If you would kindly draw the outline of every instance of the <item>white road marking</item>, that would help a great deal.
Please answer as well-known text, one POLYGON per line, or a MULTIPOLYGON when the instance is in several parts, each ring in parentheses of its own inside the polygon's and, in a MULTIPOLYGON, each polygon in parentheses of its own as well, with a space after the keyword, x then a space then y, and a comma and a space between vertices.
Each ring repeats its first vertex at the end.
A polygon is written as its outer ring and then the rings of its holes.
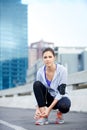
POLYGON ((0 119, 0 123, 9 127, 14 129, 15 130, 28 130, 26 129, 25 129, 22 127, 8 123, 8 122, 1 120, 0 119))

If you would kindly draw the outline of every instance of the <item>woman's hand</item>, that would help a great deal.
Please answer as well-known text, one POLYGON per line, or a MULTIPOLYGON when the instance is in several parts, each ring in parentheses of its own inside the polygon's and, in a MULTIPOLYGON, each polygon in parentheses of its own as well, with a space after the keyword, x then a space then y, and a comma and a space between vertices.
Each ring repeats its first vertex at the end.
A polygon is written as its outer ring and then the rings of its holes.
POLYGON ((39 109, 40 108, 36 108, 36 113, 35 111, 34 119, 39 119, 41 115, 41 113, 39 109))
POLYGON ((36 113, 35 111, 34 119, 39 119, 41 117, 48 117, 50 112, 50 111, 49 107, 44 107, 43 110, 40 110, 40 108, 36 108, 36 113))
POLYGON ((45 110, 41 113, 42 115, 42 117, 48 117, 50 112, 50 111, 49 107, 45 107, 45 110))

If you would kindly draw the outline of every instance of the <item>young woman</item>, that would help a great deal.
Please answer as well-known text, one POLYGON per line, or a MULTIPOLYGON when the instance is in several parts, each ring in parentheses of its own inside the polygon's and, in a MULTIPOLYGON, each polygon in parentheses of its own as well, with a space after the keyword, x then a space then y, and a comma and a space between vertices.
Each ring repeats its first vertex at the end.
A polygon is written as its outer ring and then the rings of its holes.
POLYGON ((55 54, 53 49, 51 48, 45 48, 42 53, 42 56, 44 64, 41 68, 40 67, 37 73, 37 77, 35 83, 34 81, 33 88, 34 92, 37 103, 37 107, 36 109, 35 116, 34 118, 36 119, 35 124, 37 125, 41 125, 48 124, 48 117, 52 109, 58 109, 56 118, 55 123, 64 123, 64 121, 62 115, 63 113, 67 113, 70 110, 71 102, 66 91, 67 77, 67 73, 66 68, 61 65, 57 63, 55 63, 55 54))

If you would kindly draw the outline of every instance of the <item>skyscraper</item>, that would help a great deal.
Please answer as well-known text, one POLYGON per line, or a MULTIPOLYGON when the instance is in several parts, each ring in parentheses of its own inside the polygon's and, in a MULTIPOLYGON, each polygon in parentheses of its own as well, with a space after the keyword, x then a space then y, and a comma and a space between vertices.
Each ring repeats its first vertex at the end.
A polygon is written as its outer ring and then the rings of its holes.
POLYGON ((28 48, 27 31, 27 5, 23 5, 21 2, 21 0, 0 0, 0 89, 4 89, 18 86, 26 83, 26 77, 28 65, 28 48))

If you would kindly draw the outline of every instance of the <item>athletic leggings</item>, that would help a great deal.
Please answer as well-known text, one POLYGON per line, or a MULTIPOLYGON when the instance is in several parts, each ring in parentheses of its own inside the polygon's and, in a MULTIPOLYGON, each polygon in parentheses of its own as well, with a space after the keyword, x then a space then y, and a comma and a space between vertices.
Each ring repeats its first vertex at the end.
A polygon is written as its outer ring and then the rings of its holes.
MULTIPOLYGON (((37 102, 39 107, 44 107, 45 106, 49 107, 53 101, 54 100, 54 96, 53 98, 48 91, 48 89, 39 81, 35 81, 33 85, 33 89, 36 99, 37 102)), ((58 99, 58 103, 52 108, 55 109, 59 109, 59 111, 63 113, 67 113, 69 111, 71 104, 71 103, 70 99, 66 97, 62 97, 59 101, 58 99)))

